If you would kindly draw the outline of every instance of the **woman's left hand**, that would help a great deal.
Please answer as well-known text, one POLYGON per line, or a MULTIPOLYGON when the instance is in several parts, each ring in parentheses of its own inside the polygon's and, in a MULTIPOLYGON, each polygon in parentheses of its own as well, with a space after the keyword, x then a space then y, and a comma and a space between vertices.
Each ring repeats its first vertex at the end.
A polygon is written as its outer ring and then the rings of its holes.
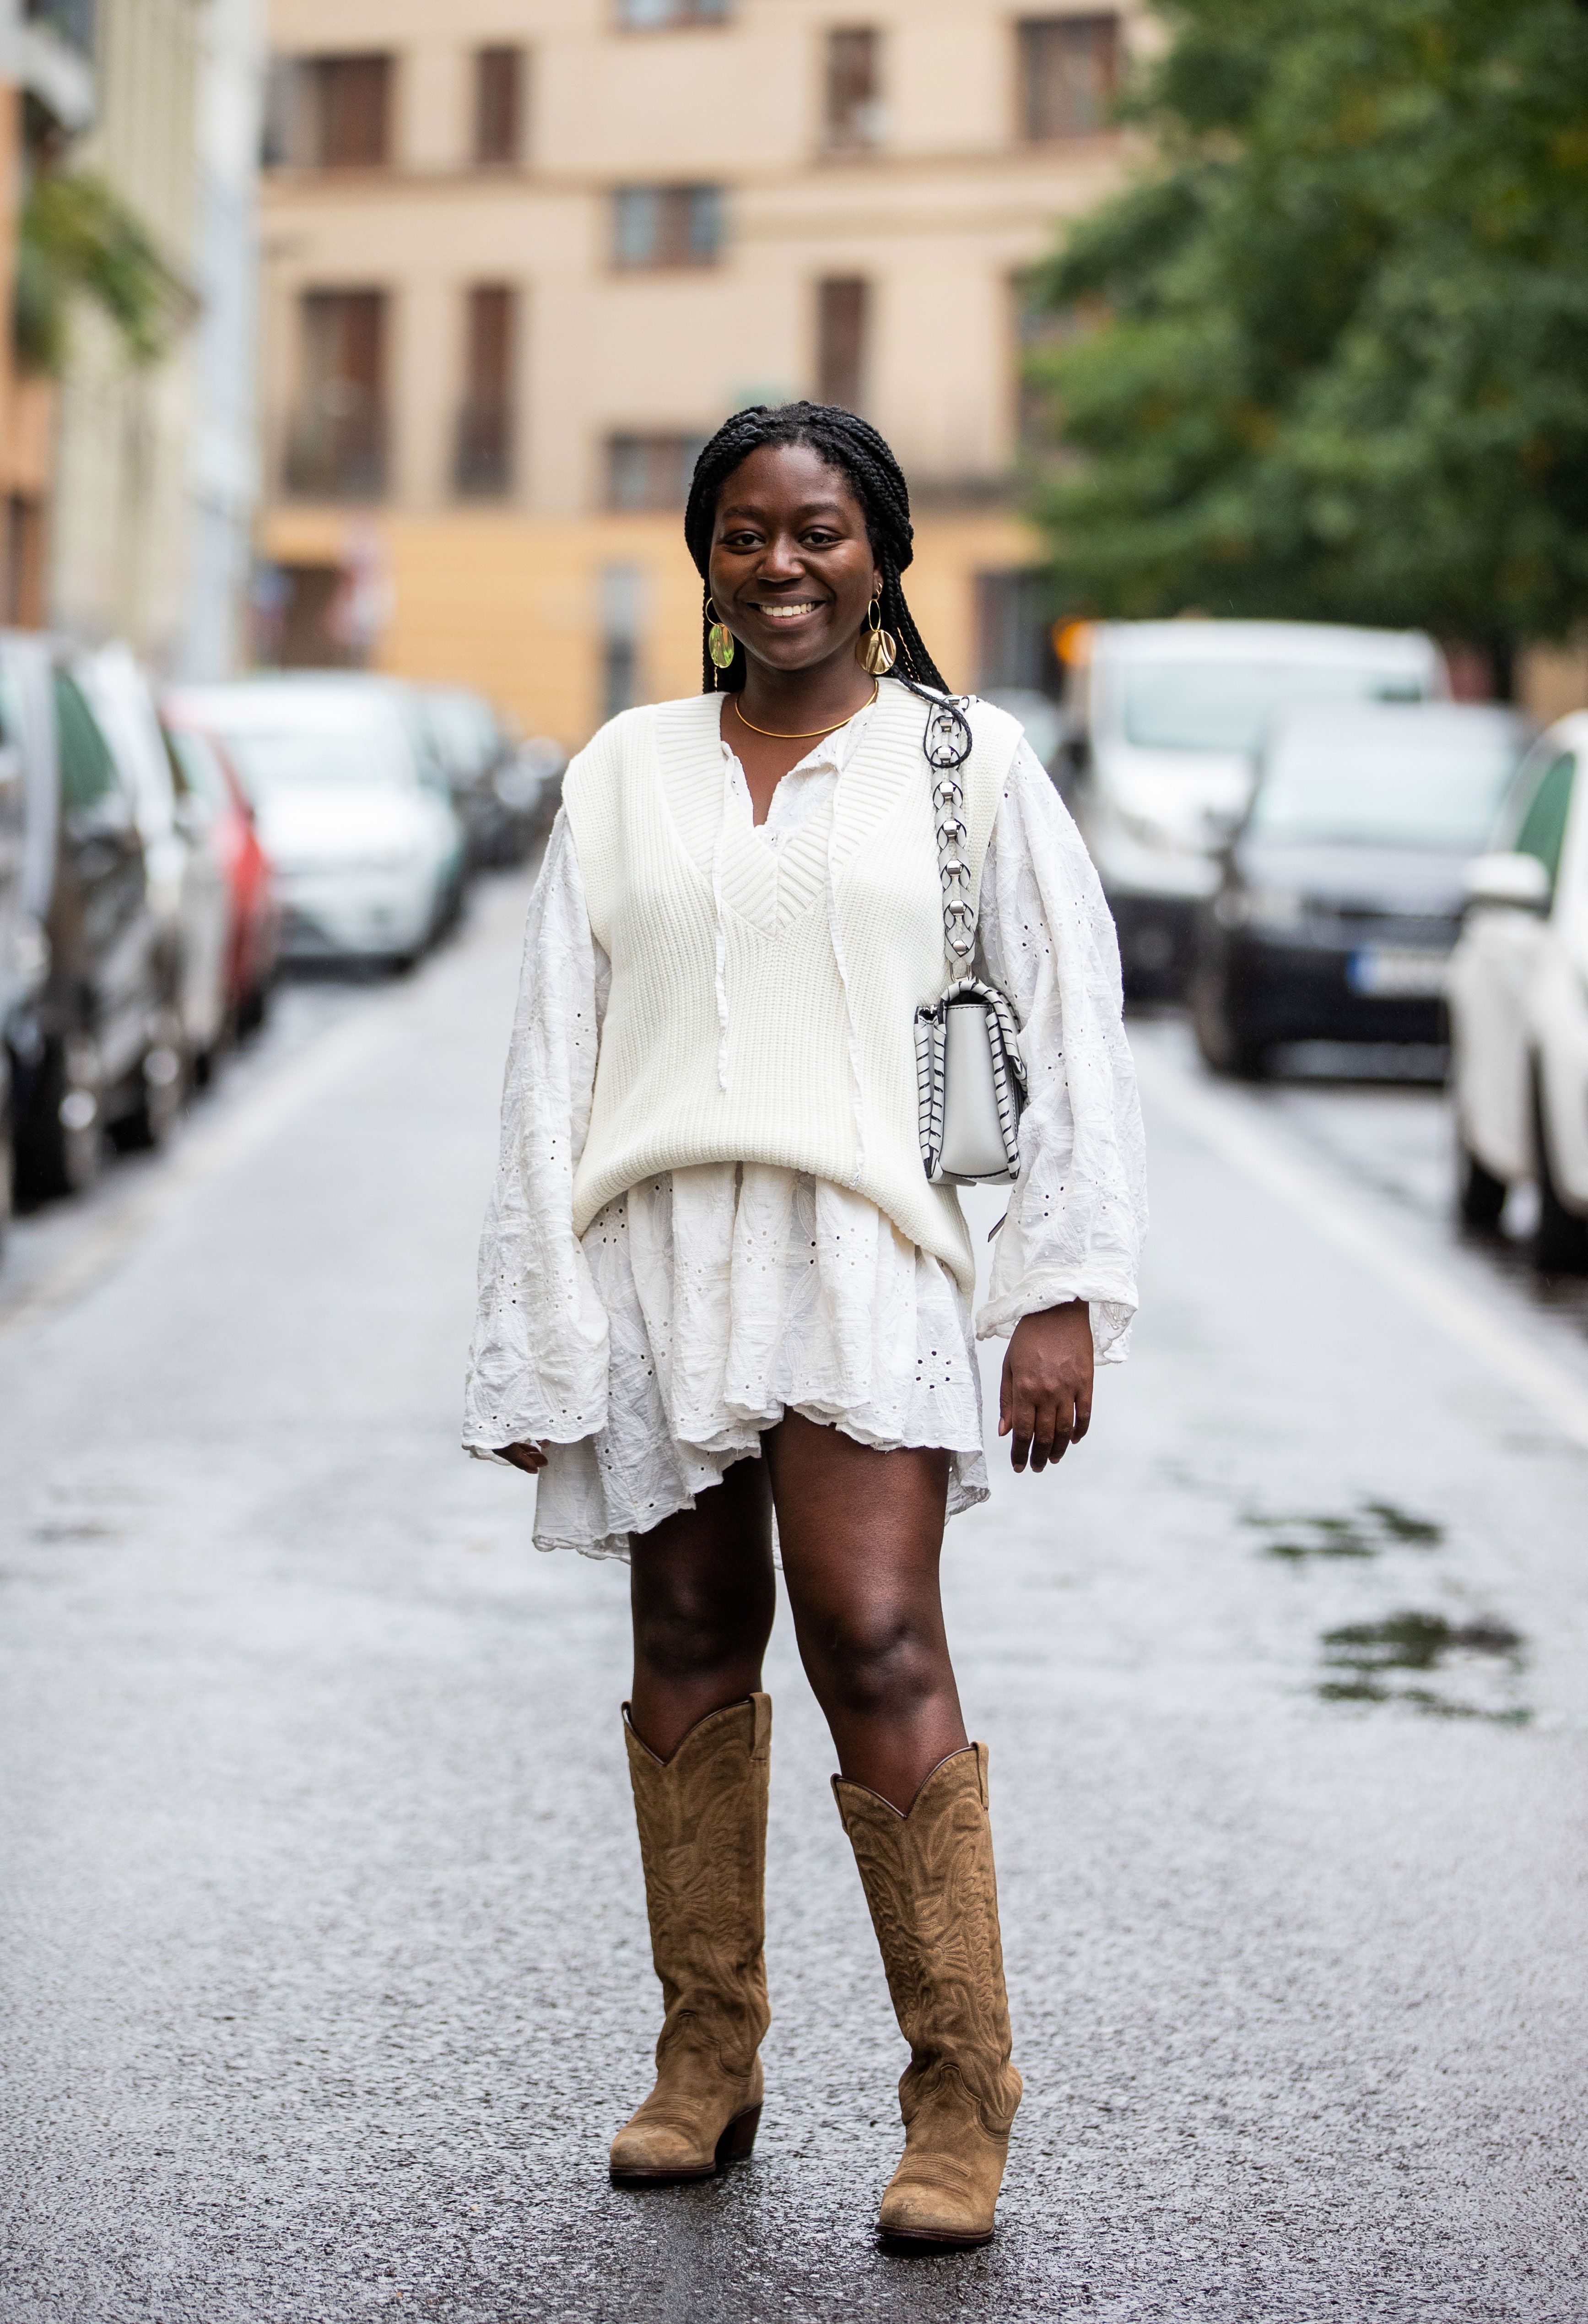
POLYGON ((527 1473, 537 1474, 546 1465, 546 1454, 541 1447, 531 1443, 520 1443, 496 1448, 500 1457, 527 1473))
POLYGON ((1013 1435, 1012 1465, 1018 1473, 1028 1465, 1038 1473, 1086 1434, 1090 1422, 1094 1372, 1094 1351, 1088 1302, 1078 1300, 1056 1308, 1025 1315, 1016 1325, 1006 1351, 1001 1380, 999 1435, 1013 1435))

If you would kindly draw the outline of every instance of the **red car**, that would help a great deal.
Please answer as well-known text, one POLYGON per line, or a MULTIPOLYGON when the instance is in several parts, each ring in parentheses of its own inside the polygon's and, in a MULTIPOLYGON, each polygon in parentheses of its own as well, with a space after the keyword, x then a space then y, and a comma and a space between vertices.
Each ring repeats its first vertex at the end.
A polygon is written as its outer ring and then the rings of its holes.
POLYGON ((229 1004, 233 1026, 242 1035, 262 1023, 278 964, 280 917, 273 868, 259 840, 252 807, 221 743, 205 730, 166 715, 164 723, 168 743, 184 789, 211 823, 211 838, 226 870, 231 900, 227 965, 229 1004))

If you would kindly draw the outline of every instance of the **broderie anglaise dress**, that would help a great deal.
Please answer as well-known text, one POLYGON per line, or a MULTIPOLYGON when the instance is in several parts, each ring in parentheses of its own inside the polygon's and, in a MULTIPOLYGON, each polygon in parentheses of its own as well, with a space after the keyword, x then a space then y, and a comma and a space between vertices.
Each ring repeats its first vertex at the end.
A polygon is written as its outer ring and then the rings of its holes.
MULTIPOLYGON (((529 908, 518 1006, 504 1089, 501 1156, 481 1245, 479 1313, 466 1393, 464 1446, 484 1456, 515 1442, 546 1446, 533 1532, 538 1546, 625 1556, 630 1536, 689 1506, 790 1409, 878 1447, 935 1446, 951 1452, 950 1516, 987 1495, 970 1302, 945 1265, 912 1245, 867 1198, 837 1184, 766 1164, 713 1163, 668 1172, 617 1195, 576 1239, 565 1180, 543 1167, 553 1146, 577 1160, 588 1127, 610 966, 589 926, 576 850, 559 813, 529 908)), ((1117 944, 1098 882, 1075 827, 1028 744, 1021 743, 1004 788, 983 869, 976 972, 1008 994, 1020 1024, 1031 1091, 1021 1129, 1022 1160, 974 1336, 1006 1335, 1023 1314, 1086 1297, 1099 1362, 1125 1356, 1145 1215, 1145 1151, 1133 1070, 1121 1021, 1117 944)), ((776 853, 812 817, 831 818, 834 791, 866 733, 869 707, 819 745, 779 784, 757 841, 776 853)), ((742 767, 722 742, 723 814, 755 819, 742 767)))

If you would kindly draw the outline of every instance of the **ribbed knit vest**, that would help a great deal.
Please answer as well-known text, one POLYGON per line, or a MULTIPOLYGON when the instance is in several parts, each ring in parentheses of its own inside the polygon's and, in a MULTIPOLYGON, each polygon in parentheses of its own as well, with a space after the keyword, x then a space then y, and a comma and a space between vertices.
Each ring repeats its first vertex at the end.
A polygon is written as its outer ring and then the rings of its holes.
MULTIPOLYGON (((947 983, 931 774, 923 748, 926 706, 901 686, 886 681, 855 753, 837 781, 831 809, 812 814, 777 851, 725 808, 719 697, 702 696, 627 712, 603 728, 569 766, 563 794, 594 934, 612 964, 588 1135, 574 1183, 574 1224, 579 1234, 616 1194, 660 1173, 721 1160, 770 1163, 851 1186, 877 1204, 905 1239, 942 1260, 970 1292, 974 1259, 954 1191, 927 1182, 919 1148, 913 1018, 947 983)), ((974 750, 962 772, 971 874, 978 886, 996 812, 1022 730, 1009 715, 977 702, 969 712, 974 750)))

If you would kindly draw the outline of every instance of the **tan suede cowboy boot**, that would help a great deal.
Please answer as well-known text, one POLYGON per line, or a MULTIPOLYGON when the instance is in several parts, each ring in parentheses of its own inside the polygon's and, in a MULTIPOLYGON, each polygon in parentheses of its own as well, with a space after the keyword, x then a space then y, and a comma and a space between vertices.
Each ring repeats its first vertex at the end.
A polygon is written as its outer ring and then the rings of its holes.
POLYGON ((625 1730, 645 1877, 654 1964, 664 1988, 665 2018, 656 2053, 657 2074, 654 2089, 611 2143, 610 2168, 616 2181, 708 2178, 752 2150, 764 2095, 758 2045, 769 2023, 764 1961, 764 1876, 771 1716, 770 1696, 759 1692, 701 1720, 665 1763, 637 1737, 624 1708, 625 1730))
POLYGON ((966 2246, 991 2237, 1013 2118, 1022 2094, 1021 2077, 1013 2067, 987 1803, 987 1748, 977 1743, 942 1761, 923 1784, 906 1816, 868 1788, 833 1777, 833 1791, 859 1868, 899 2024, 911 2048, 911 2062, 898 2084, 907 2145, 881 2205, 879 2225, 885 2234, 922 2244, 966 2246))

